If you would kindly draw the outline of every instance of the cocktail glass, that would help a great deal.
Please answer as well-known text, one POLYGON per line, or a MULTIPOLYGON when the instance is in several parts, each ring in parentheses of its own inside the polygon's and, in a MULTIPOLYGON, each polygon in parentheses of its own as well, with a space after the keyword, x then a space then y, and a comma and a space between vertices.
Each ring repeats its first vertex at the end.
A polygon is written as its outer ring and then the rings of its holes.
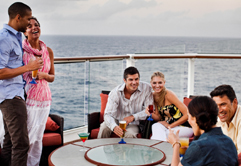
POLYGON ((187 137, 180 137, 179 140, 181 144, 181 148, 180 146, 179 151, 180 157, 183 157, 185 153, 187 148, 189 145, 189 138, 187 137))
POLYGON ((149 111, 150 115, 147 120, 152 121, 153 121, 152 117, 153 109, 153 105, 149 105, 148 108, 149 106, 149 111))
POLYGON ((124 137, 123 139, 126 129, 126 121, 119 121, 119 126, 123 131, 123 135, 121 137, 121 142, 120 140, 119 144, 126 144, 125 140, 124 142, 124 137))
POLYGON ((78 135, 81 139, 83 143, 83 148, 79 150, 82 151, 87 151, 87 149, 85 149, 85 141, 88 139, 89 133, 79 133, 78 135))

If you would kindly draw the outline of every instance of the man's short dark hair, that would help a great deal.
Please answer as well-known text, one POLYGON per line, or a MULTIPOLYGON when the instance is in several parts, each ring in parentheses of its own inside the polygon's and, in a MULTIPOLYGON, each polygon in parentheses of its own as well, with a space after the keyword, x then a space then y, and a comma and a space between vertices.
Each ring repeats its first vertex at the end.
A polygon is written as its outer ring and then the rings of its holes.
POLYGON ((27 11, 31 11, 31 8, 27 5, 21 2, 16 2, 12 4, 8 9, 8 14, 10 19, 11 19, 15 18, 17 14, 20 14, 21 17, 24 17, 27 13, 27 11))
POLYGON ((127 75, 131 75, 138 74, 139 78, 140 76, 139 71, 137 70, 138 69, 132 66, 127 68, 126 68, 124 72, 124 75, 123 76, 125 80, 127 79, 127 75))
POLYGON ((228 85, 221 85, 217 87, 210 93, 210 95, 212 98, 218 96, 219 96, 222 98, 225 94, 232 103, 233 101, 236 97, 235 91, 233 90, 232 86, 228 85))

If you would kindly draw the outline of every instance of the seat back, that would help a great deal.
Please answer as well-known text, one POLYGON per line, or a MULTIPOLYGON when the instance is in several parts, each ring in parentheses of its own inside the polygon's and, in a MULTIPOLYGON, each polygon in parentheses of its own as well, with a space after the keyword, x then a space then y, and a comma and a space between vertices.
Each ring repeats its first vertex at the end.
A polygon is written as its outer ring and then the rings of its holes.
POLYGON ((183 102, 187 107, 188 105, 191 101, 193 99, 185 97, 183 98, 183 102))
POLYGON ((101 101, 101 105, 100 116, 100 120, 99 118, 100 125, 104 120, 104 114, 106 106, 108 99, 108 95, 110 91, 102 91, 101 95, 100 93, 101 101))

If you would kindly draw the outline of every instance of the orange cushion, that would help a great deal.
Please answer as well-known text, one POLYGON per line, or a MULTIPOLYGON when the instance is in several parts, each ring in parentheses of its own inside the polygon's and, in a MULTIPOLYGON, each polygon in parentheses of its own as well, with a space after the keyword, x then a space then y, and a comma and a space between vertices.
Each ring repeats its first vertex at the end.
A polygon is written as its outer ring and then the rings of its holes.
POLYGON ((45 130, 51 131, 55 131, 60 127, 55 123, 57 122, 54 122, 49 116, 46 123, 46 127, 45 130))
POLYGON ((62 143, 61 135, 58 133, 44 133, 42 143, 43 141, 43 146, 48 146, 61 145, 62 143))
POLYGON ((238 162, 239 166, 241 166, 241 153, 239 153, 238 156, 238 162))
POLYGON ((184 97, 183 102, 187 107, 188 105, 192 99, 185 97, 184 97))
POLYGON ((101 107, 100 114, 100 118, 99 122, 102 123, 104 120, 104 116, 103 118, 105 109, 107 103, 108 97, 108 95, 106 94, 101 93, 100 95, 101 99, 101 107))

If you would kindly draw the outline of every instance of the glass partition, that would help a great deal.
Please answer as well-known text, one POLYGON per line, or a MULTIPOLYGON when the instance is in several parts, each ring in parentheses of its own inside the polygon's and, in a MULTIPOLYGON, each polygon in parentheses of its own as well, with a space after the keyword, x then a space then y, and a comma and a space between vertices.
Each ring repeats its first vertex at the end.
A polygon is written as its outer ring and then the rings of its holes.
MULTIPOLYGON (((100 94, 102 90, 110 91, 118 85, 123 83, 123 71, 126 67, 126 60, 106 60, 104 61, 87 62, 55 64, 55 80, 50 86, 53 98, 51 108, 51 113, 55 113, 64 117, 64 129, 66 130, 86 125, 86 114, 94 112, 99 112, 101 107, 100 94)), ((194 82, 194 95, 208 95, 217 86, 221 84, 228 84, 232 85, 236 93, 239 103, 241 100, 241 89, 239 85, 241 81, 239 74, 241 71, 241 59, 200 59, 196 58, 194 64, 195 64, 194 71, 195 69, 194 82)), ((183 97, 187 96, 188 72, 188 59, 163 59, 135 59, 135 65, 140 73, 140 80, 150 83, 151 74, 156 71, 160 71, 165 75, 166 83, 166 87, 174 92, 182 102, 183 97)))
POLYGON ((228 84, 232 86, 236 93, 237 98, 240 104, 241 100, 241 85, 240 87, 241 79, 240 75, 241 71, 241 59, 195 59, 195 72, 194 95, 208 95, 209 97, 209 93, 216 87, 222 84, 228 84))
POLYGON ((102 90, 110 91, 120 84, 123 83, 123 60, 119 60, 113 61, 115 60, 111 61, 108 61, 90 62, 89 83, 89 113, 94 112, 100 112, 101 105, 100 98, 100 94, 102 90))
POLYGON ((52 94, 52 102, 51 109, 50 113, 54 113, 64 117, 64 128, 65 130, 81 126, 85 125, 84 124, 84 83, 85 67, 85 63, 65 63, 63 64, 55 64, 55 80, 54 82, 49 84, 52 94))
POLYGON ((178 97, 181 101, 183 101, 183 97, 186 96, 187 92, 187 74, 188 64, 187 59, 138 59, 140 60, 136 60, 135 65, 139 71, 140 73, 140 80, 143 81, 150 83, 151 77, 151 76, 155 71, 159 71, 163 73, 165 75, 166 85, 165 83, 166 88, 173 91, 178 97))

